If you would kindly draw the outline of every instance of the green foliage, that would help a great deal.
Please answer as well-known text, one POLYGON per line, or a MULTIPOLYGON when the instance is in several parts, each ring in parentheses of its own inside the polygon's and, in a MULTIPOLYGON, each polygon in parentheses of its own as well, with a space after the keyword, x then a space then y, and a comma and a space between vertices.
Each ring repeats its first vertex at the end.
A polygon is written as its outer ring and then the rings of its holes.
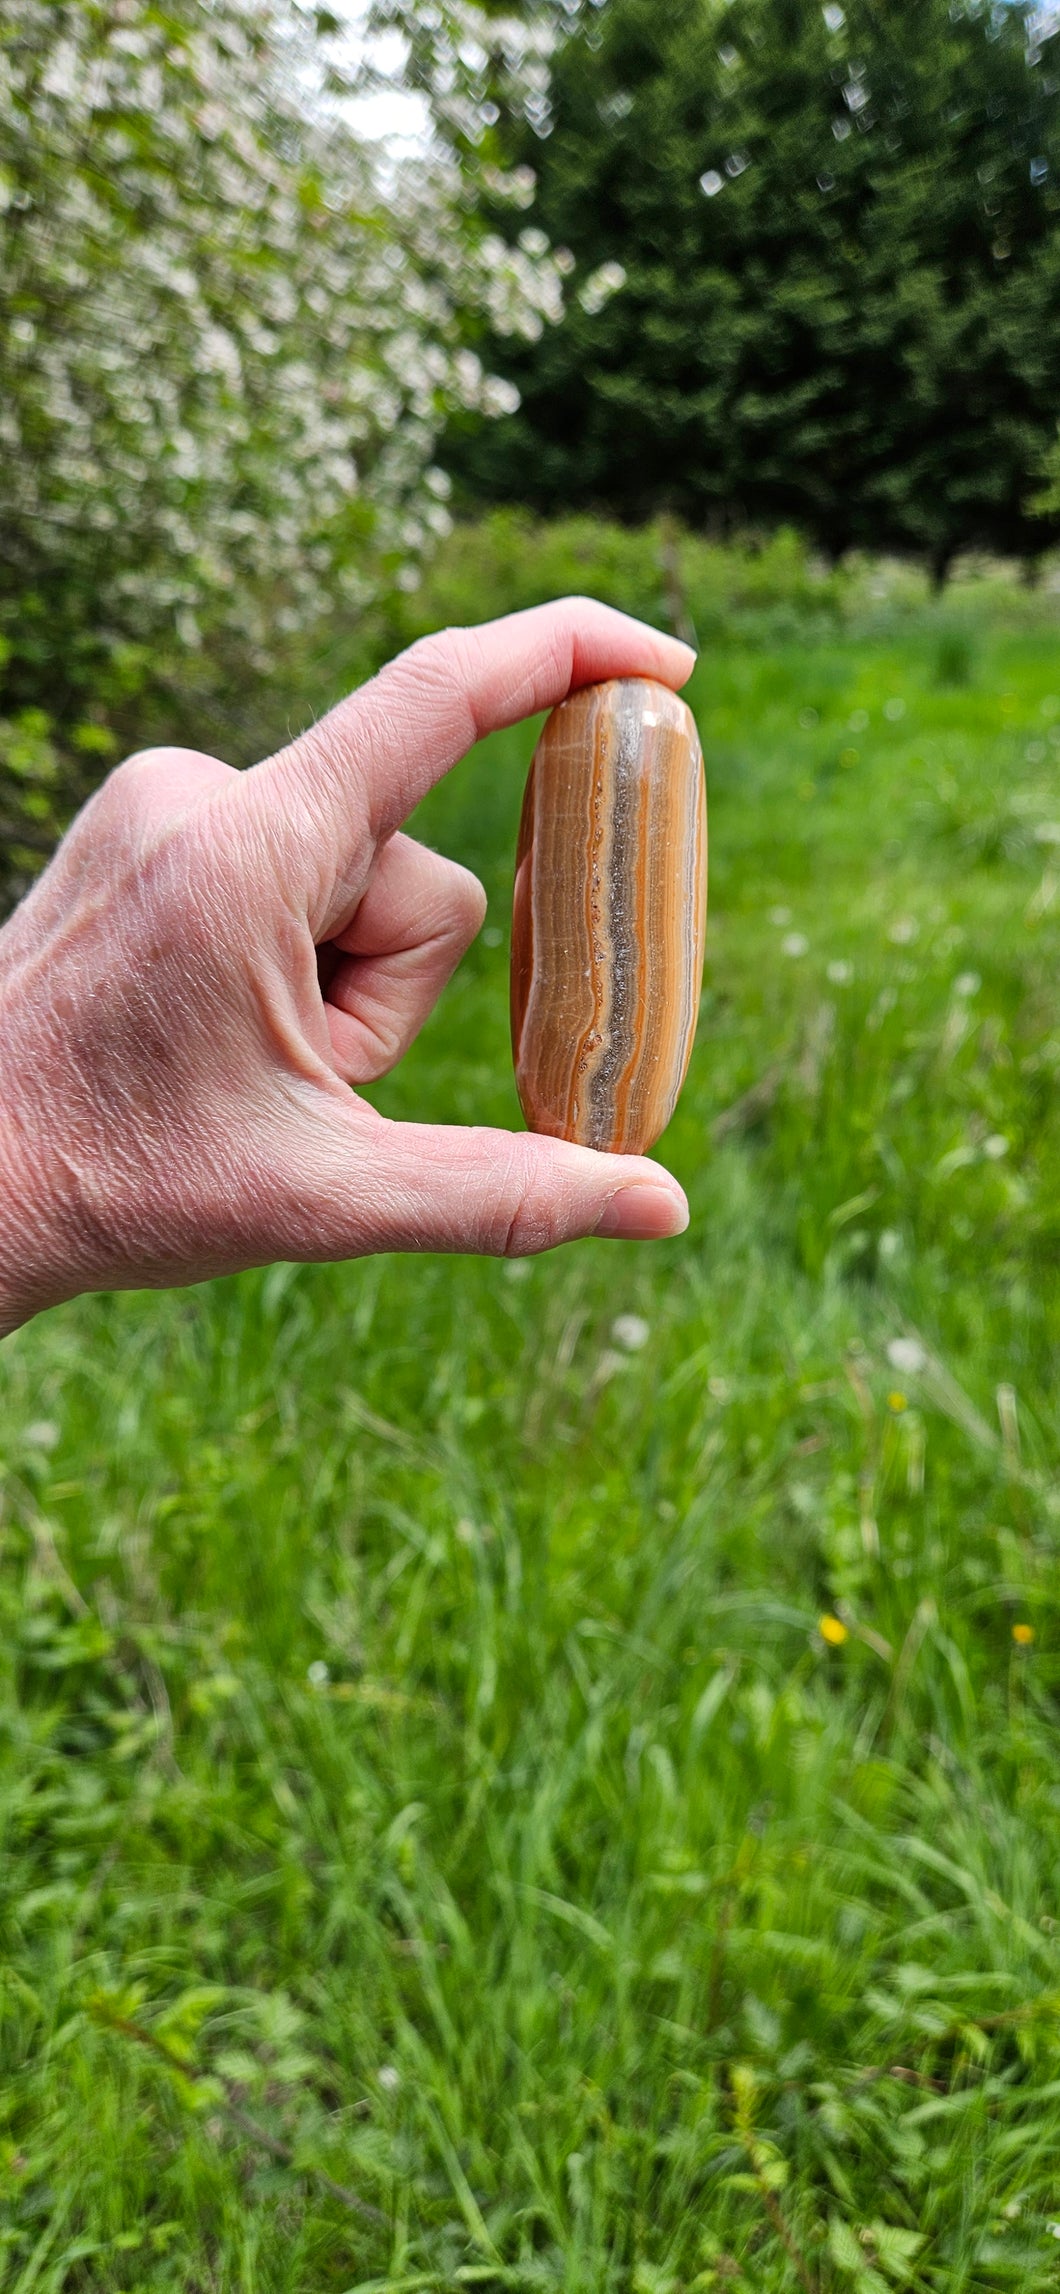
POLYGON ((1044 482, 1039 492, 1033 499, 1033 506, 1044 516, 1060 513, 1060 438, 1054 437, 1049 443, 1042 460, 1039 475, 1044 482))
MULTIPOLYGON (((53 721, 45 710, 26 706, 0 722, 0 891, 5 903, 20 895, 50 855, 74 811, 115 758, 116 742, 113 733, 95 718, 89 716, 67 728, 62 747, 57 746, 53 721)), ((5 655, 0 643, 0 671, 5 655)))
MULTIPOLYGON (((422 562, 417 579, 392 585, 360 612, 353 641, 345 618, 333 617, 312 635, 292 638, 274 659, 273 674, 249 696, 235 689, 234 661, 215 645, 205 666, 187 659, 180 692, 159 697, 141 690, 139 657, 134 653, 126 691, 117 686, 124 655, 114 662, 106 701, 66 728, 41 709, 25 709, 0 724, 0 894, 8 903, 32 879, 76 808, 115 758, 121 734, 126 747, 181 735, 241 763, 281 745, 300 716, 308 717, 430 630, 584 591, 698 642, 738 630, 768 641, 785 632, 831 625, 855 606, 869 577, 862 569, 839 576, 814 563, 797 534, 781 530, 766 546, 712 543, 663 518, 643 532, 585 517, 544 523, 525 511, 499 510, 472 523, 462 523, 422 562)), ((966 646, 964 635, 948 633, 941 645, 966 646)))
POLYGON ((781 529, 767 543, 717 544, 662 517, 644 530, 608 524, 587 515, 543 522, 524 510, 508 508, 459 524, 426 566, 421 584, 389 602, 372 640, 382 655, 434 628, 480 619, 487 602, 491 614, 515 611, 565 595, 587 594, 697 641, 735 633, 774 637, 786 630, 833 623, 854 607, 862 589, 861 573, 834 574, 813 559, 796 532, 781 529))
POLYGON ((449 464, 473 493, 559 511, 585 503, 638 519, 665 507, 725 530, 795 521, 834 556, 855 545, 915 552, 941 577, 960 548, 1035 555, 1055 531, 1028 502, 1053 431, 1060 376, 1053 312, 1060 272, 1060 93, 1051 38, 1028 50, 1029 10, 927 0, 916 9, 861 0, 823 11, 817 0, 736 0, 722 11, 702 0, 606 0, 606 5, 531 10, 532 25, 550 24, 553 48, 545 69, 527 40, 514 72, 510 33, 455 109, 449 96, 460 25, 423 35, 413 49, 482 203, 514 243, 539 230, 572 260, 564 323, 499 360, 522 395, 519 410, 486 433, 458 417, 450 429, 449 464))
MULTIPOLYGON (((505 2287, 555 2294, 1045 2293, 1055 2285, 1060 2082, 1058 1460, 1060 654, 1055 600, 997 582, 955 586, 943 606, 868 567, 830 603, 720 619, 692 687, 712 781, 712 907, 700 1043, 664 1155, 691 1190, 690 1235, 652 1252, 600 1243, 517 1267, 447 1259, 261 1273, 184 1294, 81 1301, 30 1326, 0 1351, 0 2230, 9 2284, 39 2293, 505 2287), (944 636, 965 631, 975 682, 938 682, 944 636), (964 834, 1001 816, 1020 836, 964 834)), ((409 1062, 376 1095, 389 1112, 468 1122, 516 1119, 507 1040, 505 931, 528 730, 491 740, 430 799, 421 833, 482 870, 492 901, 486 929, 409 1062)), ((587 547, 577 524, 554 536, 502 525, 458 538, 437 593, 481 615, 473 568, 521 596, 587 547)), ((708 558, 688 567, 693 612, 711 595, 708 558)), ((635 597, 661 578, 649 547, 635 597)))

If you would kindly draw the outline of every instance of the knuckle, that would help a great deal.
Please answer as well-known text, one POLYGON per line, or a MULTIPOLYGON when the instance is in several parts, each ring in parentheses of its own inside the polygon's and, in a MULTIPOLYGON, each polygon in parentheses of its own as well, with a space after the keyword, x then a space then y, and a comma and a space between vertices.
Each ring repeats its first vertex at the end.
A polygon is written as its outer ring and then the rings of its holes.
POLYGON ((401 659, 410 670, 430 680, 449 681, 470 649, 472 633, 465 626, 451 625, 433 632, 415 642, 401 659))
POLYGON ((382 1011, 363 1016, 361 1023, 363 1038, 363 1055, 358 1061, 358 1080, 365 1082, 375 1081, 390 1073, 400 1060, 406 1047, 406 1030, 397 1016, 382 1011))
POLYGON ((131 752, 114 770, 110 778, 122 776, 128 779, 141 777, 145 774, 153 775, 164 770, 172 761, 175 751, 163 745, 157 745, 131 752))
POLYGON ((214 783, 217 775, 227 776, 230 770, 218 760, 198 751, 171 745, 159 745, 132 752, 109 776, 128 798, 138 794, 169 799, 174 791, 180 796, 214 783))
POLYGON ((409 682, 417 695, 437 701, 444 699, 451 705, 454 695, 475 685, 477 670, 478 648, 477 633, 473 628, 453 625, 423 637, 393 664, 394 671, 409 682))
POLYGON ((381 712, 389 731, 405 743, 416 744, 428 727, 436 737, 441 729, 455 756, 471 746, 483 730, 477 718, 475 699, 481 668, 480 643, 475 629, 454 626, 426 635, 386 666, 373 683, 374 707, 381 712))
POLYGON ((148 791, 159 778, 165 751, 146 750, 135 753, 113 768, 101 785, 93 801, 93 810, 97 820, 125 824, 136 819, 145 802, 148 791))
POLYGON ((457 924, 462 927, 467 937, 471 937, 480 929, 488 909, 488 902, 485 890, 477 876, 457 863, 451 863, 450 904, 457 924))

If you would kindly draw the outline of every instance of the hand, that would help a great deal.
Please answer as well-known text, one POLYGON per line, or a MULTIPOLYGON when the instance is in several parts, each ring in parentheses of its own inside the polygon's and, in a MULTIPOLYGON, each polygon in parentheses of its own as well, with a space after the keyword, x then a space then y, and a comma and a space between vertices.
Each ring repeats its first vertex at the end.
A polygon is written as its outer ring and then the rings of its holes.
POLYGON ((389 1123, 349 1088, 387 1073, 413 1039, 484 917, 485 896, 473 875, 399 833, 416 801, 484 733, 559 702, 574 686, 639 673, 679 686, 693 665, 689 649, 591 601, 570 600, 471 630, 453 630, 416 645, 284 751, 244 773, 194 751, 155 748, 119 766, 79 817, 36 886, 0 933, 0 1331, 80 1290, 184 1283, 276 1258, 325 1261, 398 1248, 529 1254, 589 1233, 644 1239, 681 1232, 688 1212, 678 1184, 649 1160, 608 1156, 532 1134, 389 1123))

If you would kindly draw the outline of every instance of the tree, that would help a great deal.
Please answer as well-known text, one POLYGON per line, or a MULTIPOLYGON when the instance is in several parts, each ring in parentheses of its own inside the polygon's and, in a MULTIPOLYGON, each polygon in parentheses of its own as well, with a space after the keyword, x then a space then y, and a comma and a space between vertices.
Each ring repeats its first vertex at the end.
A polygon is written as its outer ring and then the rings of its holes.
POLYGON ((512 401, 467 349, 467 311, 480 311, 497 337, 557 309, 555 271, 466 220, 453 167, 439 152, 388 172, 350 134, 329 65, 328 16, 272 0, 0 0, 0 810, 19 813, 23 840, 49 841, 60 741, 67 794, 76 755, 90 780, 108 744, 107 721, 130 693, 198 681, 201 690, 245 692, 268 671, 277 646, 338 609, 359 608, 380 580, 398 575, 444 517, 445 481, 431 463, 437 430, 454 407, 487 412, 512 401))
POLYGON ((1027 505, 1060 392, 1060 342, 1054 318, 1060 271, 1060 108, 1048 44, 1028 47, 1029 10, 922 0, 913 19, 902 0, 730 0, 606 0, 528 8, 517 21, 465 5, 427 39, 407 20, 414 62, 487 211, 502 222, 496 188, 533 179, 533 205, 508 233, 537 229, 573 257, 564 320, 532 346, 480 345, 520 393, 520 409, 488 431, 460 416, 450 426, 448 462, 472 493, 548 506, 597 503, 634 518, 668 507, 720 527, 794 520, 835 556, 855 544, 920 552, 941 578, 954 552, 970 546, 1034 555, 1054 533, 1027 505), (472 17, 482 26, 477 50, 467 40, 472 17))

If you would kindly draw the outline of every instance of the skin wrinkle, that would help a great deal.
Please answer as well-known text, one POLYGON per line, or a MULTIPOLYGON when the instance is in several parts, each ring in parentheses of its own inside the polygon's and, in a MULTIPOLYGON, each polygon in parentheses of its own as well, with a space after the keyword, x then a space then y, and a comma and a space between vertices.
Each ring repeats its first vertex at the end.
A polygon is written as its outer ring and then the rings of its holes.
POLYGON ((378 841, 365 806, 363 828, 356 819, 337 824, 333 806, 327 803, 325 788, 314 788, 312 781, 306 777, 299 792, 306 812, 305 855, 305 883, 312 887, 308 902, 308 924, 312 939, 318 944, 331 938, 355 912, 364 895, 378 851, 378 841), (352 855, 347 865, 339 862, 339 836, 352 855))
POLYGON ((547 1247, 558 1238, 561 1222, 554 1218, 547 1221, 535 1207, 532 1184, 528 1183, 520 1197, 508 1222, 499 1254, 507 1258, 530 1254, 547 1247))
POLYGON ((374 1082, 390 1072, 400 1059, 406 1047, 407 1031, 403 1023, 381 1006, 377 1014, 365 1007, 359 1014, 348 1013, 340 1007, 334 1006, 328 1011, 333 1043, 337 1031, 350 1046, 343 1060, 351 1084, 374 1082))
MULTIPOLYGON (((380 710, 365 725, 365 743, 376 774, 389 754, 416 746, 417 730, 422 727, 423 713, 434 710, 434 699, 428 689, 418 693, 411 687, 397 691, 385 716, 380 710)), ((378 847, 400 827, 418 800, 418 781, 411 768, 393 775, 380 789, 369 810, 369 829, 378 847)), ((454 763, 478 738, 470 719, 445 742, 445 755, 454 763)), ((432 719, 432 730, 438 721, 436 713, 432 719)))
POLYGON ((190 750, 145 750, 117 770, 75 822, 52 863, 0 934, 0 1331, 79 1289, 191 1281, 276 1258, 340 1258, 395 1247, 527 1252, 595 1229, 610 1200, 633 1181, 654 1182, 663 1199, 661 1227, 682 1225, 681 1191, 657 1166, 489 1129, 391 1124, 350 1091, 345 1076, 382 1073, 411 1041, 485 913, 482 889, 470 873, 403 838, 374 836, 372 819, 396 828, 403 812, 480 732, 563 695, 571 675, 685 675, 686 650, 599 606, 562 606, 429 640, 287 750, 246 774, 190 750), (340 938, 334 1004, 321 994, 314 939, 340 938))
POLYGON ((322 905, 327 896, 325 888, 334 855, 323 845, 320 825, 313 829, 304 809, 292 799, 281 812, 281 793, 273 776, 273 760, 268 760, 239 775, 240 840, 245 867, 253 854, 258 876, 262 882, 274 881, 280 898, 299 922, 307 921, 307 913, 322 905))
POLYGON ((320 728, 314 728, 312 735, 299 737, 298 752, 281 778, 282 759, 269 759, 242 775, 240 797, 255 843, 260 846, 262 874, 278 879, 292 910, 317 945, 324 944, 341 925, 344 913, 354 914, 369 880, 376 853, 365 806, 362 822, 354 814, 339 827, 324 800, 325 790, 305 771, 302 747, 320 728), (340 838, 352 857, 349 875, 340 874, 337 860, 340 838))
MULTIPOLYGON (((252 769, 245 779, 253 793, 265 786, 274 794, 277 780, 295 784, 313 824, 312 850, 318 861, 335 839, 337 808, 342 812, 344 830, 352 850, 380 841, 373 791, 379 763, 393 745, 394 723, 380 725, 379 754, 373 755, 379 689, 388 673, 384 671, 327 713, 283 752, 252 769)), ((407 734, 414 739, 417 728, 415 717, 410 715, 407 734)))
POLYGON ((250 976, 261 1026, 263 1048, 277 1058, 279 1065, 300 1078, 319 1086, 334 1081, 325 1013, 321 1004, 313 943, 303 928, 301 944, 291 949, 292 972, 288 972, 278 954, 264 962, 259 972, 250 976))
MULTIPOLYGON (((174 1266, 187 1269, 192 1279, 232 1266, 240 1232, 239 1204, 233 1202, 232 1167, 207 1132, 187 1140, 187 1167, 195 1172, 194 1190, 181 1190, 179 1158, 172 1158, 164 1206, 165 1249, 157 1247, 158 1206, 150 1191, 137 1184, 141 1161, 109 1120, 102 1132, 91 1109, 65 1140, 51 1142, 52 1162, 66 1173, 60 1250, 55 1259, 58 1292, 68 1296, 110 1266, 116 1251, 137 1258, 135 1277, 108 1272, 108 1284, 119 1287, 172 1278, 174 1266), (213 1199, 224 1208, 219 1219, 213 1199), (204 1183, 212 1170, 213 1188, 204 1183)), ((168 1136, 160 1129, 160 1146, 169 1147, 168 1136)))
POLYGON ((333 1004, 327 1005, 327 1024, 333 1061, 343 1080, 353 1089, 377 1080, 396 1064, 403 1050, 403 1043, 384 1041, 382 1034, 367 1020, 352 1016, 333 1004), (373 1042, 376 1046, 375 1055, 370 1048, 373 1042))
POLYGON ((482 887, 471 873, 441 855, 428 852, 406 837, 395 835, 379 856, 376 871, 358 913, 341 939, 342 953, 327 984, 325 1008, 335 1055, 353 1083, 376 1080, 396 1063, 436 1002, 438 995, 481 926, 488 905, 482 887))
POLYGON ((459 625, 422 639, 380 674, 375 686, 378 696, 386 698, 392 690, 407 710, 414 739, 426 716, 431 724, 446 725, 444 748, 459 757, 482 736, 482 725, 475 703, 475 687, 478 679, 480 649, 475 633, 459 625))

